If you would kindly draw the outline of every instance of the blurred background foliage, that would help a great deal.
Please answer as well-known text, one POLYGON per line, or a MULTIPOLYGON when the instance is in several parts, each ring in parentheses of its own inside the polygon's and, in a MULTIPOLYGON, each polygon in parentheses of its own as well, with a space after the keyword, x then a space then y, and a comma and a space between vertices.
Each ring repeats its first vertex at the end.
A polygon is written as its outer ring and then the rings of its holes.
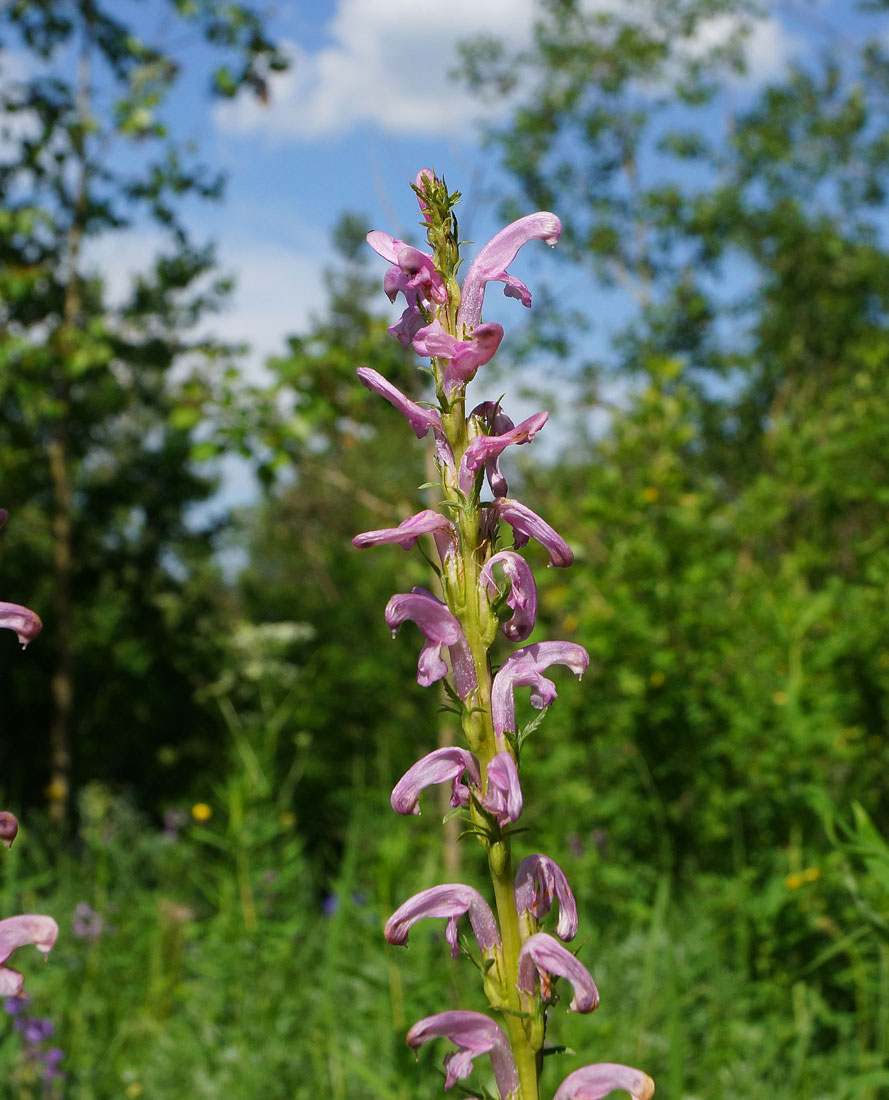
MULTIPOLYGON (((131 34, 112 4, 47 2, 6 4, 0 20, 38 56, 63 47, 80 55, 78 82, 6 81, 1 96, 8 132, 0 166, 0 393, 4 595, 40 610, 46 631, 24 658, 2 637, 2 803, 23 817, 22 838, 3 860, 2 913, 46 909, 64 928, 50 965, 29 976, 31 1018, 52 1020, 52 1040, 8 1026, 0 1061, 15 1098, 438 1096, 439 1081, 413 1066, 402 1036, 413 1019, 458 1002, 479 1006, 472 974, 449 961, 440 930, 416 930, 408 959, 382 943, 381 922, 397 902, 456 868, 473 877, 478 853, 443 840, 433 797, 421 819, 392 820, 387 791, 410 762, 454 731, 414 680, 415 638, 390 644, 381 611, 391 592, 427 582, 425 563, 396 549, 357 553, 349 539, 424 506, 425 456, 393 409, 355 383, 354 366, 369 365, 419 397, 423 376, 384 329, 378 265, 365 259, 361 218, 343 216, 325 312, 270 361, 267 386, 244 383, 237 349, 194 334, 197 320, 224 307, 226 288, 210 247, 190 241, 185 200, 220 198, 220 180, 172 142, 156 115, 188 61, 131 34), (84 255, 86 241, 128 225, 138 208, 168 231, 169 250, 121 302, 84 255), (213 508, 215 461, 232 453, 253 464, 266 492, 236 521, 213 508), (63 1077, 46 1080, 46 1051, 64 1049, 63 1077), (97 71, 109 97, 90 98, 97 71)), ((856 53, 843 40, 764 87, 743 111, 729 107, 759 7, 741 0, 656 0, 601 10, 575 0, 541 0, 534 47, 515 57, 493 39, 465 47, 461 77, 481 95, 516 95, 510 120, 487 136, 513 182, 504 215, 551 207, 566 224, 558 255, 593 299, 625 293, 624 320, 607 353, 575 375, 583 416, 552 462, 520 462, 521 495, 572 542, 578 562, 568 574, 542 569, 539 637, 571 637, 592 654, 583 685, 571 684, 524 749, 527 847, 554 855, 574 885, 603 1006, 592 1021, 556 1014, 552 1036, 583 1057, 639 1063, 657 1078, 659 1097, 875 1100, 889 1091, 889 917, 886 772, 889 689, 889 245, 886 241, 889 59, 878 34, 856 53), (737 30, 729 46, 701 47, 701 23, 722 16, 737 30)), ((219 67, 206 75, 215 94, 265 93, 264 75, 284 63, 249 9, 201 0, 170 7, 219 49, 219 67)), ((547 358, 576 344, 539 335, 547 358)))

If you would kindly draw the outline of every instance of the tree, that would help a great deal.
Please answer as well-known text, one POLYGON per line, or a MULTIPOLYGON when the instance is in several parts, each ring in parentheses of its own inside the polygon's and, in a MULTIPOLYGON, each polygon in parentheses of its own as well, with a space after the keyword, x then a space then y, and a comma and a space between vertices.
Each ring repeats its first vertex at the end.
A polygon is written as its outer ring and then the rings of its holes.
POLYGON ((571 452, 573 469, 559 488, 573 504, 565 519, 591 563, 589 596, 572 615, 582 640, 600 655, 597 706, 574 715, 578 738, 593 741, 598 782, 620 773, 635 787, 649 833, 633 817, 627 845, 667 837, 666 865, 726 868, 749 857, 764 871, 780 868, 808 781, 885 811, 878 756, 889 700, 884 652, 889 408, 885 366, 889 337, 885 179, 889 153, 889 59, 876 36, 856 45, 837 35, 771 81, 730 86, 746 69, 749 43, 767 12, 741 2, 648 2, 605 11, 571 0, 545 0, 530 51, 513 58, 494 42, 475 43, 465 51, 465 74, 477 89, 519 90, 520 106, 494 139, 527 205, 557 210, 566 224, 567 255, 586 269, 602 293, 624 286, 632 297, 607 366, 591 376, 591 401, 601 380, 621 375, 627 394, 606 436, 571 452), (624 763, 631 757, 640 762, 630 782, 624 763))
POLYGON ((37 763, 48 757, 51 812, 58 821, 65 816, 72 774, 138 776, 152 760, 151 731, 168 720, 181 743, 193 737, 192 669, 206 595, 183 604, 186 582, 207 567, 209 532, 188 528, 185 509, 208 495, 213 483, 190 462, 199 422, 233 350, 197 334, 195 324, 222 303, 228 284, 216 269, 212 249, 192 242, 179 210, 189 198, 218 199, 223 181, 196 161, 170 124, 174 98, 189 60, 181 40, 207 43, 216 57, 210 76, 214 93, 229 96, 246 86, 265 96, 265 74, 285 64, 250 7, 213 0, 178 0, 146 11, 134 4, 126 19, 119 5, 86 0, 16 0, 2 9, 2 43, 21 76, 7 71, 0 101, 5 139, 0 165, 4 212, 0 221, 0 408, 6 436, 0 452, 4 497, 15 514, 17 535, 5 566, 23 596, 40 606, 48 629, 11 698, 6 721, 21 734, 14 750, 5 747, 4 774, 21 788, 22 764, 36 777, 46 772, 37 763), (157 258, 124 292, 106 282, 90 260, 89 246, 135 225, 156 227, 161 241, 157 258), (153 15, 161 28, 155 35, 143 29, 153 15), (49 727, 49 746, 38 731, 49 727))

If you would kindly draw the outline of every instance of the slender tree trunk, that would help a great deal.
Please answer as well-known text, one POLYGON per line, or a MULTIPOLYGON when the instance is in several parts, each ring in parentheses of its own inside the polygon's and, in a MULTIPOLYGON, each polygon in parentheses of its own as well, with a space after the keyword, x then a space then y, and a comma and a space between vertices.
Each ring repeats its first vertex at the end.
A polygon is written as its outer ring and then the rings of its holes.
POLYGON ((92 33, 91 6, 87 3, 82 6, 83 35, 78 63, 77 86, 77 127, 74 143, 79 170, 72 206, 72 217, 67 236, 67 269, 62 321, 57 334, 58 374, 54 388, 57 402, 57 414, 50 427, 48 454, 53 503, 53 562, 54 666, 51 678, 52 711, 49 735, 50 782, 48 788, 50 819, 59 824, 66 819, 69 810, 71 765, 71 724, 73 708, 73 629, 71 599, 72 553, 72 499, 69 439, 70 405, 69 364, 76 347, 76 334, 82 303, 79 263, 88 207, 88 168, 85 145, 90 109, 90 58, 92 33))

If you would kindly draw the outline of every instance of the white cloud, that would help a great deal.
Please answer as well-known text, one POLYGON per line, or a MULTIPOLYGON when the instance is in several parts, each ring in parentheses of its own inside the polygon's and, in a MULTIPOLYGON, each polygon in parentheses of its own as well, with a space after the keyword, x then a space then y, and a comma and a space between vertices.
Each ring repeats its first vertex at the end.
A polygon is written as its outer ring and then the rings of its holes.
POLYGON ((341 0, 327 29, 331 43, 313 54, 292 45, 293 61, 291 71, 271 78, 271 103, 265 108, 247 95, 215 108, 215 120, 221 130, 232 133, 262 132, 276 138, 307 140, 340 135, 368 122, 392 134, 455 135, 480 116, 480 102, 447 76, 456 63, 456 43, 480 34, 495 35, 512 48, 529 43, 535 6, 533 0, 448 0, 445 19, 438 20, 435 5, 422 5, 413 0, 341 0))
MULTIPOLYGON (((733 83, 748 85, 756 85, 778 77, 782 72, 791 56, 804 44, 793 34, 774 15, 754 20, 749 26, 749 33, 744 43, 744 53, 747 67, 745 72, 734 78, 733 83)), ((723 13, 701 23, 688 51, 692 57, 699 57, 726 44, 741 29, 743 22, 740 17, 723 13)))

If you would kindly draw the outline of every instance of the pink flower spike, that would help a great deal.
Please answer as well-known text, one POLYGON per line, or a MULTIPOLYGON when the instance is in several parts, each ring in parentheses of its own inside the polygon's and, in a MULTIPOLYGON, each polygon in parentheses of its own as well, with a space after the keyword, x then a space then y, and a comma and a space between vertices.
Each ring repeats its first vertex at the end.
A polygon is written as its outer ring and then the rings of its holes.
POLYGON ((451 781, 453 785, 450 803, 452 807, 465 806, 469 803, 470 788, 460 780, 467 772, 471 783, 477 790, 481 784, 479 765, 475 756, 467 750, 456 747, 445 747, 433 751, 422 758, 405 773, 393 789, 390 800, 393 809, 398 813, 406 815, 419 815, 419 797, 422 790, 429 786, 451 781))
POLYGON ((449 1010, 420 1020, 409 1030, 407 1043, 415 1050, 433 1038, 447 1037, 460 1048, 458 1052, 447 1055, 444 1061, 446 1072, 445 1089, 449 1089, 459 1080, 466 1078, 472 1071, 474 1057, 489 1053, 501 1100, 510 1100, 519 1090, 519 1078, 509 1043, 502 1029, 492 1020, 480 1013, 464 1010, 449 1010))
POLYGON ((493 681, 491 703, 493 720, 496 736, 501 737, 504 731, 516 732, 513 691, 516 687, 527 686, 531 688, 530 703, 537 709, 542 709, 552 703, 558 695, 555 686, 542 672, 553 664, 565 664, 580 678, 588 666, 589 656, 584 648, 574 643, 555 641, 546 641, 531 644, 513 652, 500 668, 493 681))
POLYGON ((6 811, 0 811, 0 842, 7 848, 11 848, 18 832, 18 821, 13 813, 6 811))
MULTIPOLYGON (((397 527, 364 532, 354 537, 352 541, 355 546, 362 549, 372 546, 393 543, 400 545, 404 550, 410 550, 415 544, 420 535, 430 533, 437 536, 446 536, 443 543, 455 543, 457 536, 456 528, 447 518, 430 508, 404 519, 397 527)), ((436 541, 441 554, 442 546, 436 536, 436 541)))
POLYGON ((642 1071, 620 1064, 602 1063, 583 1067, 568 1075, 556 1091, 553 1100, 601 1100, 614 1090, 622 1089, 629 1093, 632 1100, 650 1100, 656 1090, 653 1080, 642 1071))
POLYGON ((529 912, 535 920, 541 920, 550 912, 554 896, 559 902, 559 917, 555 933, 566 943, 575 937, 578 927, 578 919, 575 899, 563 871, 553 860, 543 854, 535 854, 524 859, 518 868, 515 881, 515 903, 519 915, 529 912))
POLYGON ((525 641, 535 627, 537 608, 537 590, 532 571, 523 557, 514 551, 506 550, 494 554, 485 564, 480 573, 480 583, 487 586, 489 598, 493 599, 504 591, 497 584, 493 571, 493 566, 498 565, 502 568, 508 587, 505 604, 515 612, 507 622, 501 624, 500 629, 509 640, 515 642, 525 641))
POLYGON ((468 914, 474 935, 484 956, 491 957, 500 945, 500 936, 493 913, 484 898, 472 887, 461 884, 446 884, 422 891, 405 902, 387 921, 384 934, 387 941, 394 945, 405 945, 410 930, 417 921, 424 918, 446 918, 448 922, 446 934, 453 958, 459 957, 459 949, 456 922, 458 917, 468 914))
POLYGON ((440 432, 442 428, 440 414, 436 410, 423 407, 411 400, 380 374, 371 368, 360 367, 356 372, 359 379, 365 387, 383 397, 406 417, 417 438, 423 438, 431 428, 440 432))
POLYGON ((42 631, 42 622, 37 614, 24 606, 0 601, 0 628, 7 628, 13 630, 17 635, 19 643, 25 648, 42 631))
POLYGON ((12 917, 0 920, 0 996, 16 996, 21 990, 24 978, 19 973, 3 965, 15 949, 31 943, 46 956, 50 952, 56 941, 58 933, 58 926, 55 920, 50 916, 28 914, 12 917))
POLYGON ((494 236, 481 250, 471 265, 462 285, 461 303, 457 320, 469 331, 480 322, 486 284, 490 281, 502 281, 505 285, 504 292, 507 296, 519 298, 525 306, 530 307, 531 295, 524 283, 507 273, 507 268, 524 244, 536 239, 542 240, 552 247, 556 244, 561 233, 561 223, 553 213, 539 212, 526 216, 512 223, 494 236))
POLYGON ((525 545, 530 537, 535 538, 549 552, 549 565, 564 568, 573 564, 574 555, 567 543, 558 533, 535 513, 516 500, 502 496, 494 502, 493 510, 498 520, 505 520, 513 528, 515 548, 519 549, 525 545))
POLYGON ((573 986, 574 996, 570 1004, 570 1010, 582 1013, 592 1012, 599 1005, 599 994, 594 982, 588 971, 573 954, 547 933, 534 933, 523 945, 519 955, 518 974, 518 984, 520 989, 529 994, 533 994, 534 988, 535 971, 540 973, 544 996, 548 996, 548 982, 544 975, 555 975, 567 978, 573 986))
POLYGON ((461 461, 459 480, 460 489, 468 496, 478 471, 489 461, 495 459, 510 445, 521 445, 530 442, 543 427, 549 416, 548 412, 544 411, 535 414, 500 435, 477 435, 470 442, 461 461))
POLYGON ((487 768, 487 794, 480 800, 485 809, 496 816, 501 827, 518 820, 521 815, 523 807, 523 797, 520 785, 518 771, 511 755, 508 751, 503 751, 494 756, 487 768))

